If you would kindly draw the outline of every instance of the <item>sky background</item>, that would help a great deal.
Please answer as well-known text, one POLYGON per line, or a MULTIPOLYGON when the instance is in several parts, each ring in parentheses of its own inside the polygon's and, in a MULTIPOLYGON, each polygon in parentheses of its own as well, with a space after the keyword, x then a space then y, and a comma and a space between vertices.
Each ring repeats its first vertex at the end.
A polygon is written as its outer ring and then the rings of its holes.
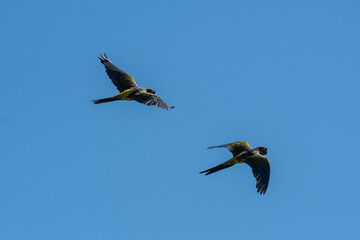
POLYGON ((8 1, 0 0, 0 82, 0 240, 21 240, 176 239, 360 239, 359 127, 360 77, 360 1, 68 1, 8 1), (248 141, 251 146, 267 145, 271 168, 270 185, 265 195, 256 194, 255 181, 248 165, 238 165, 206 177, 198 173, 232 158, 226 149, 205 150, 209 146, 239 141, 248 141), (97 58, 100 52, 105 52, 116 65, 133 76, 139 86, 153 88, 168 104, 177 106, 169 111, 132 102, 117 102, 95 105, 89 100, 112 96, 118 94, 97 58))

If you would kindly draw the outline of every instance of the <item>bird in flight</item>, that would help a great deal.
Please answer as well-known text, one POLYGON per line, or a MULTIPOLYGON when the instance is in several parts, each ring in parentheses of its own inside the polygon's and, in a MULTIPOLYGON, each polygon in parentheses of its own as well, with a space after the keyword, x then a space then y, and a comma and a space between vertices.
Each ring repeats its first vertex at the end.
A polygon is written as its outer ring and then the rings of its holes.
POLYGON ((250 148, 249 143, 242 141, 231 143, 218 146, 212 146, 207 149, 217 148, 221 148, 223 147, 227 149, 233 154, 233 158, 219 165, 199 173, 205 173, 205 175, 211 174, 218 171, 232 166, 238 163, 245 163, 249 165, 256 180, 256 184, 257 192, 264 195, 267 190, 270 176, 270 164, 268 158, 264 157, 267 153, 267 148, 262 146, 254 148, 250 148))
POLYGON ((168 110, 175 107, 169 107, 160 97, 156 95, 154 90, 147 88, 140 88, 136 83, 132 77, 114 65, 110 60, 104 52, 104 55, 100 54, 100 61, 105 67, 106 72, 108 76, 116 87, 120 93, 112 97, 95 100, 91 100, 96 104, 110 102, 119 100, 136 101, 149 106, 154 106, 168 110))

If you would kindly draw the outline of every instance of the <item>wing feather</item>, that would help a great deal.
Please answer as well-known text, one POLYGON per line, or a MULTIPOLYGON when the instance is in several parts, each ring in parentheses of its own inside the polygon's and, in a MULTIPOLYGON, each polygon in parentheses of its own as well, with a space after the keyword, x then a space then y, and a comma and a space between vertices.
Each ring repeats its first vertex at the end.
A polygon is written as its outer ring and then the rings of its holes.
POLYGON ((147 92, 140 92, 132 96, 131 95, 132 99, 136 100, 136 101, 149 106, 155 106, 164 109, 169 110, 167 109, 172 108, 174 107, 169 107, 160 97, 154 94, 147 92))
POLYGON ((250 147, 248 143, 244 141, 237 141, 239 142, 235 142, 222 145, 216 146, 212 146, 207 149, 217 148, 221 148, 223 147, 227 149, 232 153, 234 157, 238 155, 242 152, 246 150, 250 150, 250 147))
POLYGON ((100 58, 99 56, 100 61, 105 67, 106 72, 108 76, 119 91, 121 92, 125 90, 133 87, 137 87, 137 85, 133 78, 128 74, 117 67, 112 63, 105 53, 103 54, 105 55, 100 54, 100 58))
POLYGON ((257 192, 264 195, 268 187, 270 176, 270 164, 268 158, 265 157, 259 154, 255 154, 255 155, 248 157, 244 162, 248 164, 251 168, 254 176, 256 180, 256 184, 257 192))

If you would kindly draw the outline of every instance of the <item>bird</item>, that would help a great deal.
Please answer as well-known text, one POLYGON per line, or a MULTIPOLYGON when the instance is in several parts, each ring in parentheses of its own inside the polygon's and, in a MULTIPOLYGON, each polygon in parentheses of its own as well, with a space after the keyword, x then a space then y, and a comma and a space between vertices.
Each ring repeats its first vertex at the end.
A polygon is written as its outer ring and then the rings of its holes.
POLYGON ((150 106, 155 106, 166 110, 174 108, 174 106, 170 107, 158 96, 156 95, 154 90, 149 88, 140 88, 131 76, 114 65, 104 52, 104 55, 100 54, 99 60, 105 67, 106 72, 108 76, 120 93, 112 97, 94 100, 91 100, 96 104, 110 102, 119 100, 134 101, 150 106))
POLYGON ((205 173, 205 175, 208 175, 218 171, 232 166, 238 163, 245 163, 251 167, 254 176, 256 180, 256 184, 257 192, 261 194, 265 194, 268 187, 270 175, 270 164, 269 159, 263 156, 267 154, 267 147, 261 146, 255 148, 251 148, 247 142, 243 141, 234 142, 222 145, 209 147, 208 149, 219 148, 225 148, 229 150, 233 154, 233 158, 219 165, 201 172, 199 174, 205 173))

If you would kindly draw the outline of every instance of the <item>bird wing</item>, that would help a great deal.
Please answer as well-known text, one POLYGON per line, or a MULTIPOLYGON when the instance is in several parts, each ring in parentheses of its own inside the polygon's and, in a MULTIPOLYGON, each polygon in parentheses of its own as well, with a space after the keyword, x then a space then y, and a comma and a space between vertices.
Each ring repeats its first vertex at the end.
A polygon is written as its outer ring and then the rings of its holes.
POLYGON ((119 91, 121 92, 125 90, 133 87, 137 87, 137 85, 133 78, 125 72, 120 69, 113 64, 104 52, 104 57, 101 53, 99 58, 101 63, 105 66, 106 72, 108 76, 119 91))
POLYGON ((238 155, 242 152, 246 150, 250 150, 250 147, 248 143, 244 141, 237 141, 239 142, 230 143, 222 145, 216 146, 212 146, 207 149, 218 148, 225 147, 227 149, 232 153, 234 157, 238 155))
POLYGON ((136 101, 149 106, 154 106, 168 110, 169 108, 173 108, 175 107, 170 107, 158 96, 154 94, 147 92, 138 92, 131 96, 132 99, 136 100, 136 101))
POLYGON ((207 173, 204 175, 208 175, 223 169, 233 166, 235 164, 241 162, 235 158, 233 158, 221 164, 214 167, 201 172, 200 173, 200 174, 205 173, 207 173))
POLYGON ((259 154, 255 154, 247 158, 243 161, 251 167, 254 176, 256 180, 256 186, 257 190, 260 194, 264 194, 266 191, 268 187, 270 175, 270 164, 269 159, 259 154))

